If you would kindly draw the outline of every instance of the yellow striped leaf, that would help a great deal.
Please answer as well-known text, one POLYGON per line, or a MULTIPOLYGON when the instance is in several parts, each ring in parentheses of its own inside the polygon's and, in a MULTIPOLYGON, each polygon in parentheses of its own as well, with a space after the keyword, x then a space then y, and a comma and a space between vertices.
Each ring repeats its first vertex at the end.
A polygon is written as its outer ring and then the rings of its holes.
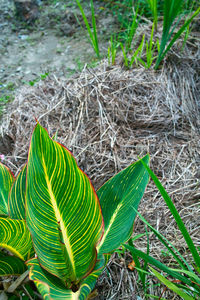
POLYGON ((110 256, 106 256, 97 262, 94 269, 92 273, 82 281, 78 290, 73 292, 71 289, 67 289, 61 280, 49 273, 44 270, 40 265, 37 259, 33 259, 28 262, 28 266, 30 270, 29 276, 30 280, 33 280, 38 290, 42 296, 46 300, 50 300, 54 299, 57 300, 61 299, 70 300, 83 300, 87 298, 87 297, 95 287, 96 281, 99 276, 102 272, 110 256))
POLYGON ((0 215, 3 216, 7 216, 8 214, 8 199, 10 190, 14 180, 14 177, 10 170, 4 165, 1 162, 0 164, 0 215))
POLYGON ((9 197, 8 204, 8 212, 9 216, 13 219, 25 219, 25 200, 26 180, 26 173, 27 167, 26 164, 16 178, 12 186, 9 197))
POLYGON ((33 259, 27 263, 30 271, 29 274, 29 279, 34 281, 35 284, 38 290, 44 299, 47 300, 57 299, 57 300, 61 299, 66 300, 78 300, 79 298, 79 292, 74 292, 71 290, 66 288, 66 287, 63 282, 63 281, 44 270, 40 265, 37 259, 33 259))
POLYGON ((0 254, 0 276, 1 276, 19 275, 25 272, 27 268, 24 262, 20 258, 13 256, 6 256, 5 254, 1 253, 0 254))
POLYGON ((79 300, 82 300, 87 299, 88 296, 92 291, 95 288, 96 282, 99 276, 100 276, 104 269, 110 258, 110 255, 104 255, 106 256, 102 256, 101 259, 97 260, 97 262, 93 270, 81 283, 79 291, 80 291, 79 300))
POLYGON ((3 248, 9 251, 16 256, 22 260, 25 261, 30 258, 34 255, 34 252, 32 244, 31 236, 24 220, 13 220, 9 218, 0 218, 0 248, 3 248))
POLYGON ((62 279, 69 288, 73 285, 77 285, 82 278, 93 269, 96 261, 96 246, 102 236, 103 226, 103 220, 100 205, 96 194, 88 177, 79 168, 73 156, 65 147, 54 141, 50 138, 46 130, 37 124, 33 132, 30 145, 27 169, 26 211, 26 220, 33 239, 34 246, 40 265, 50 273, 62 279))
MULTIPOLYGON (((103 237, 97 248, 99 254, 106 253, 110 253, 119 247, 123 243, 127 241, 131 235, 133 230, 133 224, 136 214, 134 208, 137 209, 140 201, 144 193, 147 184, 149 179, 148 173, 143 165, 140 160, 131 165, 127 168, 117 174, 104 184, 97 192, 101 206, 104 220, 104 224, 105 228, 103 237)), ((142 159, 147 165, 149 162, 149 155, 147 155, 142 159)))

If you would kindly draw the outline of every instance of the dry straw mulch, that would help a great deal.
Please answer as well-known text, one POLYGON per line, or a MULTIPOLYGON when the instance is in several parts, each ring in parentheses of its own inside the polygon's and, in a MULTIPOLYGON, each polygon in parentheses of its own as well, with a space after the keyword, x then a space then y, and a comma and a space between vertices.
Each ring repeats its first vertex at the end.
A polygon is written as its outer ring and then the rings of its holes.
MULTIPOLYGON (((161 70, 157 71, 140 68, 126 70, 119 65, 109 67, 106 61, 102 61, 98 67, 92 70, 85 67, 82 73, 68 80, 59 79, 53 76, 33 87, 25 87, 21 89, 4 116, 1 126, 2 140, 4 144, 9 140, 9 146, 6 151, 1 144, 1 152, 6 152, 6 163, 16 173, 26 161, 31 132, 35 124, 35 118, 48 129, 51 136, 57 133, 57 140, 69 148, 77 159, 80 166, 90 177, 95 188, 99 188, 105 181, 137 159, 149 152, 151 157, 151 167, 171 196, 191 235, 196 245, 200 245, 199 239, 200 233, 200 210, 199 201, 200 197, 199 182, 200 174, 198 169, 200 161, 199 128, 200 123, 199 106, 199 63, 198 56, 199 52, 197 48, 195 54, 180 58, 174 54, 161 70)), ((97 287, 99 291, 98 299, 138 299, 136 295, 142 297, 143 293, 136 281, 137 277, 137 271, 132 272, 126 267, 131 260, 131 255, 127 253, 121 258, 114 256, 98 282, 97 287)), ((139 210, 145 218, 172 242, 181 252, 184 256, 188 257, 186 245, 176 226, 174 221, 162 198, 151 180, 141 202, 139 210)), ((163 247, 151 233, 150 238, 150 255, 173 266, 173 262, 170 256, 163 258, 162 253, 163 247)), ((157 281, 152 277, 149 282, 151 292, 160 296, 164 287, 153 288, 152 284, 157 281)), ((143 223, 137 218, 135 225, 135 234, 145 232, 143 223)), ((146 251, 146 237, 136 241, 136 246, 142 250, 146 251)), ((171 299, 167 291, 162 296, 171 299)))

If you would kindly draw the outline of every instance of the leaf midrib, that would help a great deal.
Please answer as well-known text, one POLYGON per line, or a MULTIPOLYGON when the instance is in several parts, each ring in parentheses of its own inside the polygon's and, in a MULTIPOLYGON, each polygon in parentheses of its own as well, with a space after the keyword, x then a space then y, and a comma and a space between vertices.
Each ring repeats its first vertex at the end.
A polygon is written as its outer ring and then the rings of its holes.
POLYGON ((101 248, 103 245, 105 241, 107 236, 110 232, 110 229, 115 221, 115 220, 117 217, 118 213, 121 208, 121 207, 123 204, 124 203, 119 203, 112 216, 110 220, 109 226, 108 227, 105 231, 103 237, 101 241, 97 247, 97 252, 99 253, 101 248))
POLYGON ((53 208, 55 213, 56 219, 58 223, 60 226, 64 242, 66 248, 68 253, 73 271, 74 276, 75 274, 75 269, 74 258, 72 249, 68 236, 67 232, 67 228, 65 226, 59 210, 57 205, 55 197, 52 189, 52 185, 47 172, 47 168, 45 163, 44 156, 42 156, 43 165, 45 176, 46 181, 49 194, 53 208))

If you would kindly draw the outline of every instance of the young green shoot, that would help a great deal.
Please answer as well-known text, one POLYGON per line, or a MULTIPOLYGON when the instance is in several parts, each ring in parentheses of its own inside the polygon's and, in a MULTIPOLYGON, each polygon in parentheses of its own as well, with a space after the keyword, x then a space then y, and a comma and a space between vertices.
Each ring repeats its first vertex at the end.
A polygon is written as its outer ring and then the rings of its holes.
POLYGON ((100 58, 100 52, 98 42, 97 32, 96 23, 94 8, 93 0, 90 1, 91 8, 92 20, 92 29, 90 26, 84 11, 82 6, 79 0, 76 0, 78 6, 82 15, 82 17, 89 35, 90 41, 95 52, 97 56, 97 58, 100 58))
POLYGON ((153 18, 153 22, 155 27, 155 31, 157 31, 158 16, 157 7, 157 0, 147 0, 148 3, 150 7, 153 18))
POLYGON ((131 59, 130 60, 129 66, 131 67, 135 61, 137 64, 137 60, 140 58, 141 58, 142 53, 145 39, 145 34, 143 34, 143 36, 139 46, 138 47, 132 55, 131 59))
POLYGON ((117 52, 117 50, 120 44, 116 41, 116 36, 111 36, 109 44, 110 44, 108 48, 108 62, 111 66, 111 64, 114 65, 115 63, 116 56, 117 52))
POLYGON ((158 69, 159 65, 176 41, 180 36, 186 29, 190 24, 195 17, 200 13, 200 7, 198 7, 191 17, 188 18, 180 28, 174 35, 172 38, 172 36, 176 27, 178 26, 180 19, 173 26, 173 24, 175 20, 179 15, 180 10, 182 3, 183 5, 183 0, 165 0, 164 5, 164 16, 163 29, 161 41, 160 46, 160 51, 159 51, 155 66, 155 69, 158 69))
POLYGON ((146 61, 142 60, 144 59, 138 58, 138 61, 147 69, 149 69, 151 66, 153 62, 156 58, 156 56, 154 56, 154 52, 155 52, 156 45, 153 41, 154 29, 154 24, 153 22, 151 34, 149 42, 147 40, 146 43, 146 61))
POLYGON ((139 5, 136 9, 133 19, 133 20, 130 27, 128 27, 127 34, 126 47, 126 51, 129 51, 131 47, 132 42, 136 32, 138 25, 139 22, 138 19, 137 20, 139 5))

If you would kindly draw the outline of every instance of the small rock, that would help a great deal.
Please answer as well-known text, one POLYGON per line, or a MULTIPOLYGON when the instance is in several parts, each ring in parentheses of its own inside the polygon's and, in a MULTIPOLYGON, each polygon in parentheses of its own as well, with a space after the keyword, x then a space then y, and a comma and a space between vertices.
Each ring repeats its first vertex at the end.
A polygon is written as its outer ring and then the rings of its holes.
POLYGON ((28 35, 18 35, 18 39, 19 38, 22 40, 26 40, 28 37, 28 35))
POLYGON ((67 23, 65 24, 63 24, 59 25, 59 31, 60 29, 59 35, 62 34, 60 35, 71 36, 75 33, 75 28, 69 24, 67 23))

